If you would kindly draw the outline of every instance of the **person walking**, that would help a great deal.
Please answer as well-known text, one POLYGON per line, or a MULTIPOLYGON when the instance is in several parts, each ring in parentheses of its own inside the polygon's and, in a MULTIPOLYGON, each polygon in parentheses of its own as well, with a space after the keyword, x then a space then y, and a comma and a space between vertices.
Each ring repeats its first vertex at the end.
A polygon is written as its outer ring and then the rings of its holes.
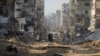
POLYGON ((48 36, 48 40, 49 42, 53 42, 53 34, 49 33, 48 36))

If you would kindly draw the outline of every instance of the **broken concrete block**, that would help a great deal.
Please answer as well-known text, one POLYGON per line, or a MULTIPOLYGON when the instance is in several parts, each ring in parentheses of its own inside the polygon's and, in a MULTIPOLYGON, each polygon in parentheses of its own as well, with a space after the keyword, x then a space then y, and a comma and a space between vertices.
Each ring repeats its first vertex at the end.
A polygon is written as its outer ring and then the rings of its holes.
POLYGON ((58 54, 53 54, 53 56, 62 56, 64 55, 58 54))

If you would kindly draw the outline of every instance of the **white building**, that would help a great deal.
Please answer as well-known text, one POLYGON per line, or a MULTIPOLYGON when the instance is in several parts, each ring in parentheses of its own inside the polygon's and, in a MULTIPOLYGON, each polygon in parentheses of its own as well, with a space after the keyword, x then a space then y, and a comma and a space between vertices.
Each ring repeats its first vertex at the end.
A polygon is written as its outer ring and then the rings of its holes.
POLYGON ((24 2, 24 0, 15 0, 15 10, 14 14, 15 18, 18 22, 17 24, 16 22, 16 30, 20 31, 24 31, 25 20, 26 19, 22 17, 23 8, 24 2), (24 22, 23 23, 23 21, 24 21, 24 22))
POLYGON ((56 27, 58 28, 56 28, 59 32, 60 28, 60 18, 61 12, 62 11, 58 10, 56 12, 56 27))
POLYGON ((67 30, 67 25, 68 27, 67 23, 68 25, 68 16, 67 18, 68 12, 68 4, 67 3, 63 3, 61 7, 61 10, 60 21, 61 30, 63 31, 67 30))

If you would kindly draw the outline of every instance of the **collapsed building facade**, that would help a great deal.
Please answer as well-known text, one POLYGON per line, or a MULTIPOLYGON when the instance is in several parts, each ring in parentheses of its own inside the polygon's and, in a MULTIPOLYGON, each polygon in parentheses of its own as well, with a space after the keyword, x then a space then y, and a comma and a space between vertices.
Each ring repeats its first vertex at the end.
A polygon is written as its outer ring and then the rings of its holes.
POLYGON ((69 7, 70 11, 69 15, 70 23, 70 29, 69 27, 70 31, 71 32, 69 32, 71 36, 72 37, 76 37, 74 36, 78 37, 76 36, 81 36, 81 37, 85 35, 85 33, 86 35, 88 31, 94 31, 95 30, 96 22, 95 16, 96 14, 96 0, 70 0, 70 9, 69 7))
POLYGON ((8 28, 10 29, 14 29, 16 31, 27 31, 34 32, 34 35, 36 35, 35 38, 37 35, 41 35, 43 31, 43 27, 44 15, 44 0, 0 0, 0 16, 6 17, 9 19, 5 21, 8 21, 8 25, 6 25, 6 28, 10 27, 8 28))
POLYGON ((25 25, 25 30, 29 30, 29 31, 34 32, 35 35, 37 34, 37 35, 41 35, 43 31, 43 21, 45 20, 43 18, 44 18, 44 0, 20 0, 20 1, 18 1, 16 0, 16 6, 15 6, 15 16, 18 20, 20 24, 19 25, 20 27, 18 27, 19 28, 19 30, 23 30, 24 29, 24 26, 23 25, 25 25), (26 21, 24 22, 24 20, 26 21), (23 20, 21 21, 21 20, 23 20), (21 21, 21 22, 20 21, 21 21), (23 22, 22 22, 23 21, 23 22))

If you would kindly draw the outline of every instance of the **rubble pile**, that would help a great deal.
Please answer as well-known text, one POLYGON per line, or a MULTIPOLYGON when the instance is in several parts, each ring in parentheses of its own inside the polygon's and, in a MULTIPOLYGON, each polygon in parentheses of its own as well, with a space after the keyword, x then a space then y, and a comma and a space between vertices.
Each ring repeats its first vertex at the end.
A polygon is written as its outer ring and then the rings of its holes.
POLYGON ((100 38, 100 29, 96 29, 94 32, 87 37, 86 38, 85 40, 99 40, 100 38))
POLYGON ((93 45, 99 45, 100 43, 100 29, 96 29, 95 31, 91 33, 86 37, 85 38, 78 41, 74 42, 74 44, 79 44, 77 45, 81 44, 85 44, 90 45, 88 44, 93 45))

